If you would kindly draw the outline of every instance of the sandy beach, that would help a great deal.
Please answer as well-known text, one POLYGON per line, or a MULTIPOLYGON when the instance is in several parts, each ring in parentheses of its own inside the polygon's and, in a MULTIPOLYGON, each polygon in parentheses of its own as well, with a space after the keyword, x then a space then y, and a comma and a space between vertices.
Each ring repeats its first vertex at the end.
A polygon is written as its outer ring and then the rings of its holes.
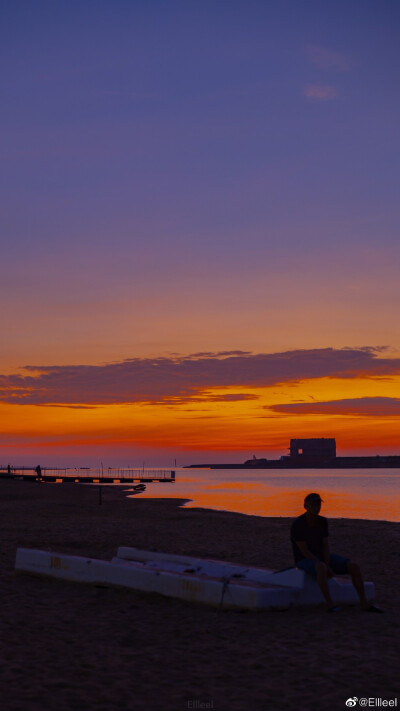
POLYGON ((14 573, 16 547, 22 546, 110 559, 121 544, 281 569, 292 564, 289 530, 292 519, 259 517, 199 509, 180 509, 178 499, 141 500, 139 495, 129 500, 123 487, 103 487, 102 506, 98 504, 98 487, 70 484, 56 485, 4 480, 0 482, 2 534, 1 559, 1 584, 2 708, 8 711, 47 711, 136 709, 173 710, 210 707, 226 711, 262 709, 344 709, 348 697, 369 697, 400 700, 400 691, 397 679, 400 654, 400 524, 375 521, 336 519, 330 520, 331 549, 360 563, 366 580, 372 580, 376 587, 376 603, 386 611, 384 615, 365 614, 356 607, 346 607, 333 616, 315 608, 261 613, 224 611, 133 591, 92 587, 14 573))

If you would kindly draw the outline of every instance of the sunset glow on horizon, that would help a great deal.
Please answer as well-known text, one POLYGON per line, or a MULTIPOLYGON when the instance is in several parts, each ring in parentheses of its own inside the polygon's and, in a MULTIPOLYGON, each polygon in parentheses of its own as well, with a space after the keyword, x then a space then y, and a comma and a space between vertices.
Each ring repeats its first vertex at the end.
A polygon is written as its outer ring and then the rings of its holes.
POLYGON ((190 464, 192 451, 201 457, 200 461, 209 461, 212 452, 215 461, 222 461, 225 453, 232 453, 233 461, 241 461, 240 456, 285 454, 291 437, 336 437, 339 453, 397 453, 400 410, 400 359, 379 357, 369 351, 340 351, 324 350, 270 355, 209 355, 153 360, 142 359, 103 366, 57 367, 2 378, 0 384, 3 402, 0 407, 3 424, 1 448, 3 452, 37 452, 53 461, 69 450, 73 459, 81 452, 86 458, 91 451, 94 461, 98 455, 126 463, 146 451, 154 451, 153 457, 169 460, 177 454, 190 464))

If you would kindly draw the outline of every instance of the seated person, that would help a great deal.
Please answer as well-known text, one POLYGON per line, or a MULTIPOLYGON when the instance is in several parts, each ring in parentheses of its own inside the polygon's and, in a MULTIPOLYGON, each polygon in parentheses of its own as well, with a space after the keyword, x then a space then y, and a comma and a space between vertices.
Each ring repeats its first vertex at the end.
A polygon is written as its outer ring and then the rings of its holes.
POLYGON ((383 612, 379 608, 369 604, 365 596, 363 579, 359 566, 348 558, 330 553, 328 539, 328 523, 325 517, 319 515, 322 499, 318 493, 310 493, 305 497, 304 504, 306 511, 295 520, 291 528, 291 538, 296 567, 315 577, 327 604, 327 612, 336 612, 339 606, 335 606, 331 597, 327 580, 335 575, 350 574, 354 586, 359 596, 362 610, 372 612, 383 612))

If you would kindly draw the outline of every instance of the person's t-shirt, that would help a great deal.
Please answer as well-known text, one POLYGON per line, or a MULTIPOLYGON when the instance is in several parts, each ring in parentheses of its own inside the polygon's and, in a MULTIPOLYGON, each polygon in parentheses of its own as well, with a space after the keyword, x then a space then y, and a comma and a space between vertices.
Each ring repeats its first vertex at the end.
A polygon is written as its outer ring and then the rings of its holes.
POLYGON ((305 542, 310 552, 321 560, 323 560, 323 539, 328 536, 328 523, 326 518, 321 516, 317 517, 314 525, 310 525, 307 521, 306 514, 301 514, 294 522, 291 527, 291 538, 295 563, 305 558, 296 544, 296 541, 305 542))

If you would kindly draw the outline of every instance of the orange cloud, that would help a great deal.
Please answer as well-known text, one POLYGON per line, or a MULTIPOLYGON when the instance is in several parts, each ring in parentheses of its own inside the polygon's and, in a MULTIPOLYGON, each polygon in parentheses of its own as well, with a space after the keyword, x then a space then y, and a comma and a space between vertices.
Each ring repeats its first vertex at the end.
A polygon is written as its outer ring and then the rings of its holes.
POLYGON ((348 72, 352 66, 352 62, 346 54, 316 45, 307 45, 305 49, 307 57, 312 63, 321 68, 327 69, 334 68, 342 72, 348 72))
POLYGON ((310 84, 305 87, 304 91, 304 95, 308 98, 312 100, 319 101, 328 101, 336 99, 338 95, 337 89, 331 85, 319 84, 310 84))

